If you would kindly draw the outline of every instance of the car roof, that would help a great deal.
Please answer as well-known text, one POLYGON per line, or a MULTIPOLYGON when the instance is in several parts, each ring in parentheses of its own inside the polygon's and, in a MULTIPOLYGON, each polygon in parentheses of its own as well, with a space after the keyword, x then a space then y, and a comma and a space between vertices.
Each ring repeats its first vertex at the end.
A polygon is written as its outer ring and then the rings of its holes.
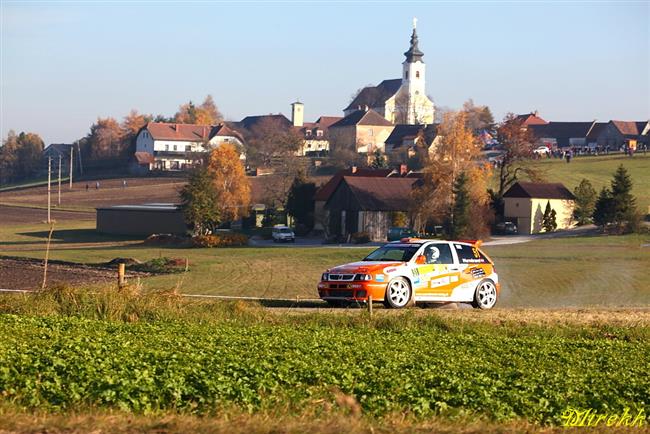
POLYGON ((387 244, 396 245, 394 244, 402 245, 406 244, 413 245, 422 245, 433 242, 440 243, 450 243, 467 245, 472 246, 476 246, 479 240, 471 240, 472 242, 468 240, 453 240, 431 239, 409 238, 403 238, 403 239, 395 241, 388 242, 387 244))

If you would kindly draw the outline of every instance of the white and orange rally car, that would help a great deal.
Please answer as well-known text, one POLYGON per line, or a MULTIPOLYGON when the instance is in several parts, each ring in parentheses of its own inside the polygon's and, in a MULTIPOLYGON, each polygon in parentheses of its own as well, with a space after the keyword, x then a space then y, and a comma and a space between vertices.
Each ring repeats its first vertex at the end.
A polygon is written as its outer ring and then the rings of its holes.
POLYGON ((500 286, 493 262, 486 254, 479 249, 480 241, 448 241, 407 238, 397 241, 388 243, 374 251, 361 261, 334 267, 323 273, 318 288, 320 298, 334 305, 349 302, 367 302, 370 295, 373 301, 382 300, 388 308, 402 308, 416 302, 470 302, 475 308, 490 309, 496 304, 500 291, 500 286))

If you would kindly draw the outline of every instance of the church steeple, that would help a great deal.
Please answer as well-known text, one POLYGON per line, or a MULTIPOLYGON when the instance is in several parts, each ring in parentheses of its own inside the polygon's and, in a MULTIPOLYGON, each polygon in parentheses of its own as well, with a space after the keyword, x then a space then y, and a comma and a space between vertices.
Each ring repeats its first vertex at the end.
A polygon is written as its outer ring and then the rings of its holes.
POLYGON ((406 61, 409 63, 414 63, 418 61, 423 62, 422 59, 424 53, 419 50, 418 45, 418 38, 416 30, 417 18, 413 18, 413 31, 410 40, 410 47, 408 51, 403 54, 406 56, 406 61))

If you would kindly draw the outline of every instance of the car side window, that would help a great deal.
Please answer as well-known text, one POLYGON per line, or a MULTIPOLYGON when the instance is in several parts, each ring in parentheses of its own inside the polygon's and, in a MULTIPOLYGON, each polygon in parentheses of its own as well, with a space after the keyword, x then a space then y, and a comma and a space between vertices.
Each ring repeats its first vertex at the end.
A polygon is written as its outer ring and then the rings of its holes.
POLYGON ((433 244, 426 247, 423 253, 426 259, 426 264, 453 264, 454 262, 450 246, 447 244, 433 244))
POLYGON ((456 251, 458 255, 460 264, 484 264, 489 262, 486 257, 482 254, 478 248, 467 245, 459 244, 455 244, 456 251))

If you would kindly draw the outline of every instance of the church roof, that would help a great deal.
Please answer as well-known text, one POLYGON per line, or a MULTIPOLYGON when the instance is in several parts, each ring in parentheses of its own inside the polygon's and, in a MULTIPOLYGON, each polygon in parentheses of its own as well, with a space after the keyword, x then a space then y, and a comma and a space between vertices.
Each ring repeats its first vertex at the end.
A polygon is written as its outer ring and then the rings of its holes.
POLYGON ((358 110, 352 113, 330 126, 332 128, 355 125, 389 126, 394 125, 374 110, 370 109, 371 110, 358 110))
POLYGON ((383 106, 388 99, 397 93, 402 84, 402 79, 389 79, 383 81, 377 86, 371 86, 363 88, 359 94, 354 99, 344 110, 359 109, 365 106, 371 108, 383 106))

